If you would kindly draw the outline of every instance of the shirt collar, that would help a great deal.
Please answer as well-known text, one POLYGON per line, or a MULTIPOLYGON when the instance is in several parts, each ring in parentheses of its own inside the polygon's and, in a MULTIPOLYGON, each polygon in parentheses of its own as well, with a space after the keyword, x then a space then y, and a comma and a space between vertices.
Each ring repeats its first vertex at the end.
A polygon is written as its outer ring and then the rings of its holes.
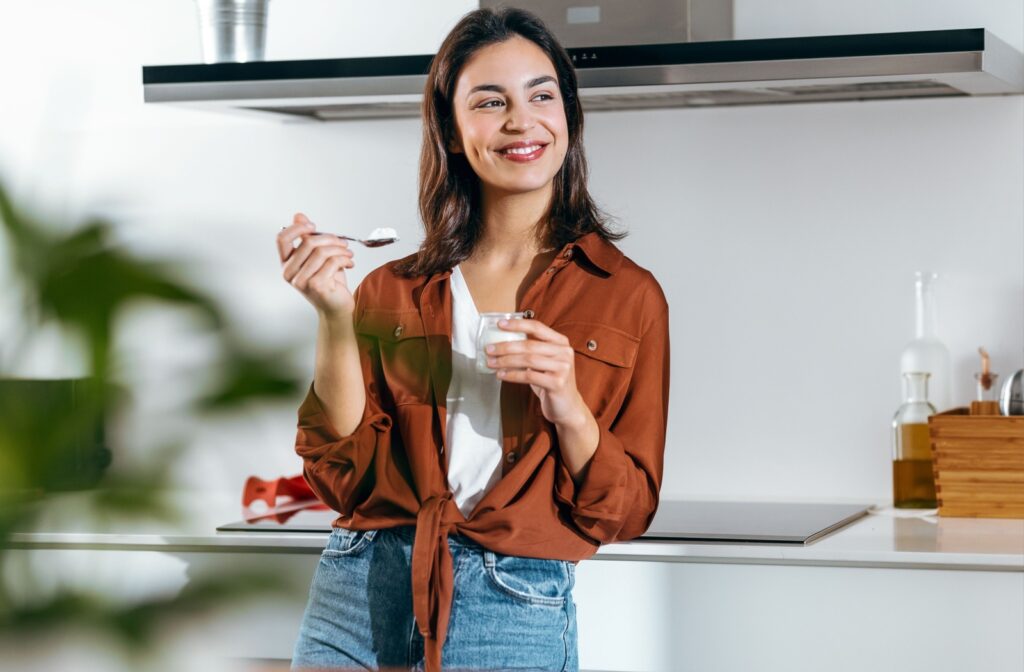
POLYGON ((575 248, 583 254, 589 262, 611 276, 622 263, 624 255, 616 246, 602 238, 597 232, 590 232, 580 237, 575 241, 566 245, 564 249, 575 248))
MULTIPOLYGON (((574 248, 584 256, 595 267, 609 275, 613 274, 621 265, 624 259, 624 254, 613 244, 605 240, 596 232, 590 232, 563 246, 561 254, 574 248)), ((432 274, 427 280, 427 285, 432 282, 450 278, 455 268, 432 274)), ((575 257, 577 252, 572 252, 575 257)))

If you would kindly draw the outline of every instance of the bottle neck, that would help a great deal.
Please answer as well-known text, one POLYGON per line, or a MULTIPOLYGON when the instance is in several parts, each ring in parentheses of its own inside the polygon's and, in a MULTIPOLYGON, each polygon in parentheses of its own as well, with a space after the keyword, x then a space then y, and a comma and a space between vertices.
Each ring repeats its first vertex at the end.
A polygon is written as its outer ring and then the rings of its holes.
POLYGON ((934 273, 918 272, 915 284, 916 314, 915 337, 919 339, 933 339, 937 337, 935 297, 934 283, 938 276, 934 273))
POLYGON ((924 373, 912 372, 903 374, 904 378, 905 394, 906 402, 927 402, 929 373, 924 373))

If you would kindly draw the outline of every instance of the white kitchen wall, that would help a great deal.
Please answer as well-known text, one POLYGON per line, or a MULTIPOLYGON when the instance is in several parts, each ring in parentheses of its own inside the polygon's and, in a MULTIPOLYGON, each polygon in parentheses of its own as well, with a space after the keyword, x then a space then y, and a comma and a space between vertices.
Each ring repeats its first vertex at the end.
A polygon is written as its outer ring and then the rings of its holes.
MULTIPOLYGON (((888 421, 900 400, 898 356, 913 327, 913 270, 927 267, 944 274, 939 288, 940 332, 952 352, 956 404, 969 400, 980 344, 992 353, 994 369, 1004 376, 1024 364, 1024 98, 998 97, 599 113, 587 116, 586 140, 595 198, 631 233, 619 246, 661 281, 672 308, 672 389, 664 496, 884 501, 890 494, 888 421)), ((420 123, 413 119, 294 125, 142 104, 141 65, 200 61, 195 5, 187 0, 43 1, 0 5, 0 60, 6 92, 0 110, 0 177, 39 209, 70 221, 94 212, 115 218, 121 241, 140 252, 186 260, 195 280, 222 300, 236 322, 261 344, 295 346, 288 361, 310 377, 316 318, 311 307, 280 278, 273 237, 300 210, 325 227, 356 233, 381 225, 399 228, 404 240, 393 248, 358 251, 353 283, 387 260, 413 251, 421 237, 415 206, 420 123)), ((432 52, 472 2, 273 0, 266 58, 279 59, 432 52)), ((984 26, 1018 49, 1024 48, 1024 11, 1020 0, 947 1, 738 0, 735 36, 745 38, 984 26)), ((184 315, 142 307, 125 318, 121 341, 127 377, 137 386, 137 406, 122 427, 129 446, 143 455, 164 431, 181 429, 175 409, 191 395, 212 352, 184 315)), ((293 452, 294 405, 255 408, 242 419, 195 423, 188 458, 178 466, 182 487, 239 492, 246 476, 297 474, 301 464, 293 452)), ((19 341, 16 294, 0 292, 0 366, 5 374, 46 376, 82 374, 74 343, 47 329, 19 341)), ((0 281, 9 286, 10 269, 3 266, 0 281)))

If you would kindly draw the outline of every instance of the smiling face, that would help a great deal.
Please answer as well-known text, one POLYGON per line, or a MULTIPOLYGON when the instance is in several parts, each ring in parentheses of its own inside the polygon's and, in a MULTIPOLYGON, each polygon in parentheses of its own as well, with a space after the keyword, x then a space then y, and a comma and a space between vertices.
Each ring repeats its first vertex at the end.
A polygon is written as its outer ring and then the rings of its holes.
POLYGON ((480 179, 484 190, 506 194, 551 189, 553 179, 561 167, 568 148, 567 123, 555 68, 543 50, 527 39, 517 36, 506 41, 481 48, 464 66, 457 80, 452 105, 455 113, 456 129, 450 151, 464 154, 473 170, 480 179))

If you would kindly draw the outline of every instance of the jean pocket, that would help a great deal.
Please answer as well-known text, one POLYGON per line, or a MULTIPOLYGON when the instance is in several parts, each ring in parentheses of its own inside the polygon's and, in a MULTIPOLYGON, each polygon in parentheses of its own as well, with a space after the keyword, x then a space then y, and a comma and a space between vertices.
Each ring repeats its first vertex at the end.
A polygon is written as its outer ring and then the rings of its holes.
POLYGON ((564 606, 574 584, 574 570, 572 563, 560 560, 534 558, 504 555, 485 550, 484 555, 484 566, 486 575, 495 588, 506 595, 528 604, 558 607, 564 606))
POLYGON ((376 536, 378 530, 369 530, 363 531, 340 528, 334 528, 322 553, 322 557, 326 558, 355 556, 360 554, 366 549, 376 536))

